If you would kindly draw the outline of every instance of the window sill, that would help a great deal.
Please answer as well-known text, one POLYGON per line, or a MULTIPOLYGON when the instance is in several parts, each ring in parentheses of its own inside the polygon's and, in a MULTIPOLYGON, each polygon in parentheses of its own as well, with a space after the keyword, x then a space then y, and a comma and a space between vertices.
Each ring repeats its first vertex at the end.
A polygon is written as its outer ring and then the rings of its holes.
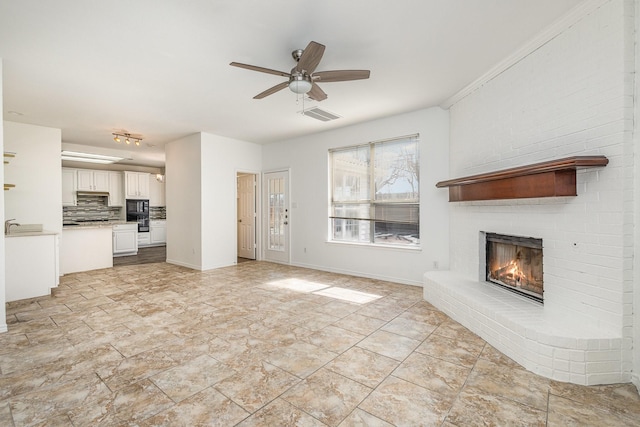
POLYGON ((386 250, 405 252, 421 252, 423 247, 419 246, 408 246, 406 247, 380 244, 360 243, 357 242, 335 241, 328 240, 324 242, 329 245, 345 246, 349 246, 366 248, 370 248, 386 250))

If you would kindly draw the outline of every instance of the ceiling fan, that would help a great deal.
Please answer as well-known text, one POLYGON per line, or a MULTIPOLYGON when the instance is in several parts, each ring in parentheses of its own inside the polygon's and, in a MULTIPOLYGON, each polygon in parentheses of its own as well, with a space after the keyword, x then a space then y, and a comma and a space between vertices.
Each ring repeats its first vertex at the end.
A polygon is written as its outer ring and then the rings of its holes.
POLYGON ((368 79, 370 75, 370 70, 339 70, 315 72, 324 54, 325 46, 312 40, 304 50, 300 49, 294 50, 291 55, 298 62, 289 73, 257 66, 234 62, 229 65, 256 71, 287 77, 288 81, 276 85, 254 96, 254 99, 262 99, 283 89, 289 87, 292 92, 299 94, 307 94, 308 97, 316 101, 321 101, 327 98, 327 94, 319 87, 317 83, 325 83, 364 79, 368 79))

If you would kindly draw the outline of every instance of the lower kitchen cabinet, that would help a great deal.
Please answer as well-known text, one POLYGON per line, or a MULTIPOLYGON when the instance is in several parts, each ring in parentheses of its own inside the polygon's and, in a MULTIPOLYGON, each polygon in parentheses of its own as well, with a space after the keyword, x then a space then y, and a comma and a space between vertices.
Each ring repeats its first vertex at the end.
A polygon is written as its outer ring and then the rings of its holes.
POLYGON ((132 223, 130 224, 117 224, 113 226, 113 256, 118 256, 135 255, 138 251, 138 230, 137 232, 138 224, 136 223, 132 223))
POLYGON ((138 246, 148 246, 151 244, 150 237, 150 232, 141 232, 143 233, 138 233, 137 242, 138 240, 138 246))
POLYGON ((166 244, 166 220, 150 220, 150 245, 161 245, 166 244))

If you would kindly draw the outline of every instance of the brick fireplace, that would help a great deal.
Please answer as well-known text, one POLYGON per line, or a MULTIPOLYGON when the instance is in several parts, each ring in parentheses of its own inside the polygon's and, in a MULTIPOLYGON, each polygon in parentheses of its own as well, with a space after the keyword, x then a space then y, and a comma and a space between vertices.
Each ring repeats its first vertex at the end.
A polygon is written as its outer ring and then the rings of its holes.
POLYGON ((634 105, 633 66, 635 60, 633 2, 616 0, 598 4, 567 21, 564 27, 498 72, 493 69, 488 78, 450 101, 450 125, 449 176, 441 177, 451 181, 539 163, 576 156, 605 156, 610 162, 603 168, 578 168, 575 175, 567 180, 576 190, 537 194, 541 181, 534 176, 525 179, 531 193, 524 196, 510 194, 511 184, 503 186, 503 197, 494 197, 493 189, 480 188, 481 198, 467 199, 467 187, 459 187, 449 205, 449 270, 429 271, 424 275, 424 298, 526 368, 551 379, 589 385, 631 381, 633 372, 634 304, 634 227, 636 198, 633 129, 634 105), (516 236, 532 236, 543 241, 543 304, 487 282, 486 233, 516 236))

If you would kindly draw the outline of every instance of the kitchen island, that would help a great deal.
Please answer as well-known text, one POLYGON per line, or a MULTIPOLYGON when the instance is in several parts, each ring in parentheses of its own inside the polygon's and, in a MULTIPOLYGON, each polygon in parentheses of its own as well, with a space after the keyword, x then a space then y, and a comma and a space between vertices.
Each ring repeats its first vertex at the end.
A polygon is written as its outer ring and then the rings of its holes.
POLYGON ((60 243, 60 271, 61 275, 72 273, 112 267, 113 263, 112 228, 114 224, 126 223, 122 222, 107 222, 85 223, 81 225, 67 225, 63 226, 62 237, 60 243))

